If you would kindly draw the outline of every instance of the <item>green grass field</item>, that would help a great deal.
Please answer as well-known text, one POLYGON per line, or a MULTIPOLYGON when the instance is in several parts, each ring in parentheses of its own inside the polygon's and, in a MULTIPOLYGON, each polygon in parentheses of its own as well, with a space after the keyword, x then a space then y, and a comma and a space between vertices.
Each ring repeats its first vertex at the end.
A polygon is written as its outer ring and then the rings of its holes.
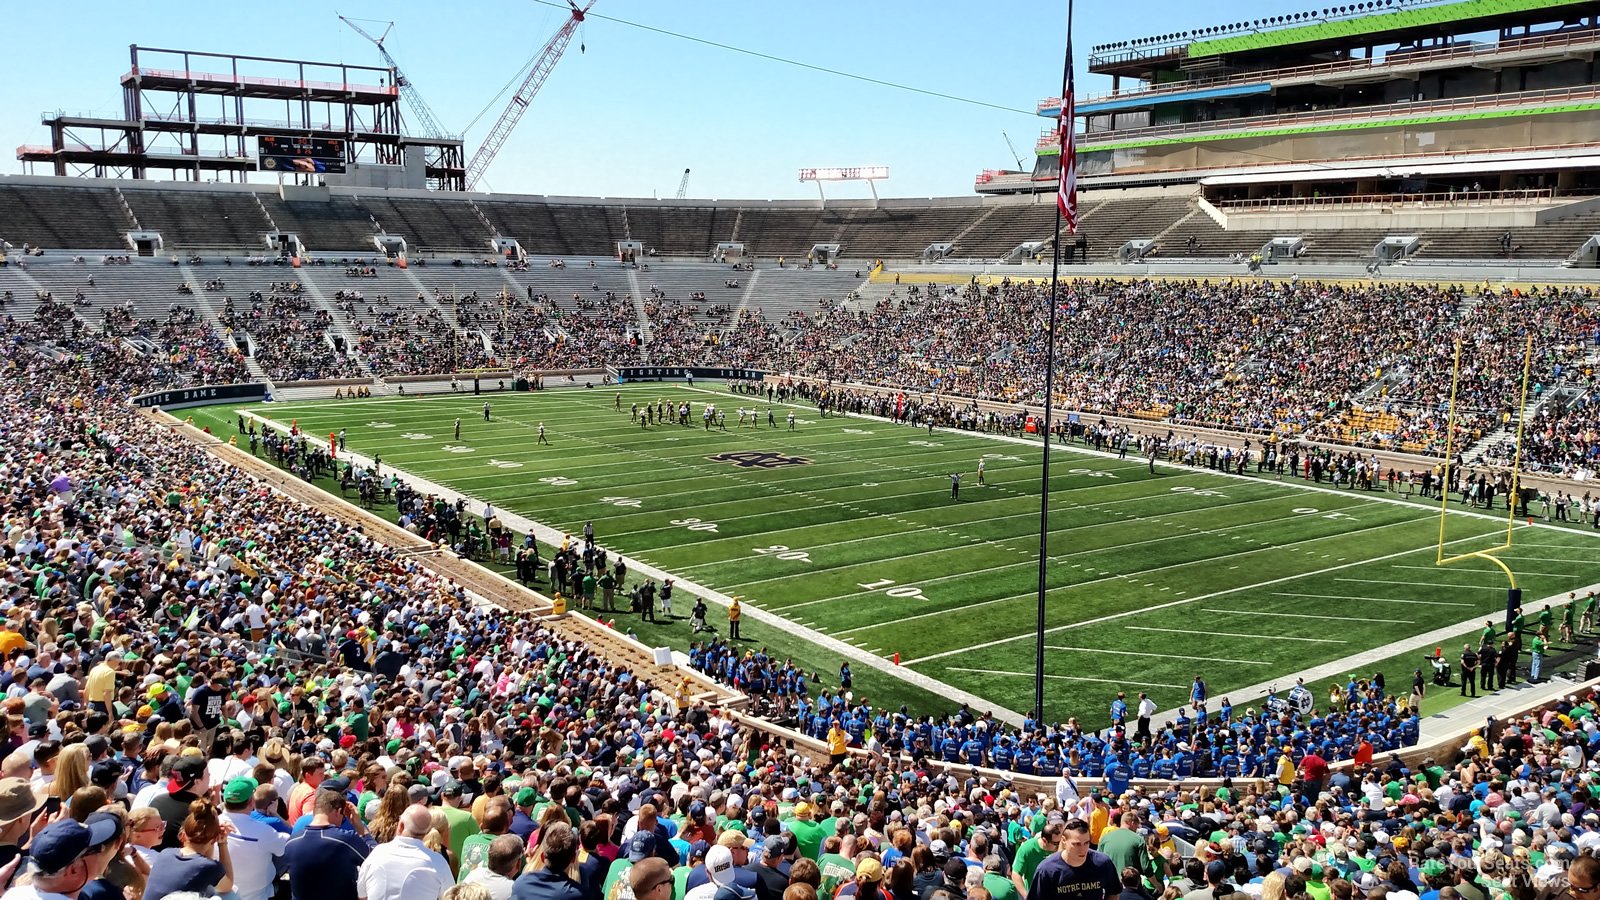
MULTIPOLYGON (((791 434, 783 423, 789 407, 773 406, 780 427, 759 426, 739 428, 735 410, 753 399, 679 385, 645 384, 622 387, 622 412, 613 409, 616 389, 264 405, 242 408, 318 435, 347 428, 350 448, 476 499, 575 534, 591 519, 601 545, 781 616, 795 629, 746 627, 747 636, 792 653, 809 668, 836 673, 839 656, 804 640, 808 628, 885 659, 898 652, 903 667, 1020 712, 1032 705, 1039 513, 1039 445, 963 433, 914 429, 865 418, 819 418, 813 409, 794 407, 799 423, 791 434), (661 399, 694 403, 692 426, 630 424, 628 406, 661 399), (699 410, 707 401, 729 411, 728 431, 702 429, 699 410), (959 500, 950 499, 950 472, 964 472, 959 500), (975 484, 978 459, 985 459, 987 486, 975 484), (483 400, 493 403, 493 421, 482 421, 483 400), (541 421, 552 443, 535 443, 541 421), (462 419, 462 440, 451 436, 455 418, 462 419)), ((1158 466, 1078 449, 1052 456, 1046 659, 1048 715, 1099 724, 1115 691, 1147 691, 1164 710, 1184 701, 1191 678, 1201 671, 1218 695, 1440 628, 1503 617, 1506 578, 1489 563, 1476 560, 1441 569, 1434 565, 1439 532, 1438 506, 1395 501, 1394 494, 1306 488, 1301 481, 1158 466)), ((1509 561, 1532 613, 1538 599, 1600 582, 1600 536, 1590 529, 1518 526, 1509 561)), ((1452 513, 1445 538, 1451 553, 1495 546, 1506 531, 1501 519, 1452 513)), ((937 703, 927 693, 854 665, 860 693, 872 685, 878 702, 937 703)), ((234 406, 193 411, 219 435, 235 431, 234 406)), ((1407 686, 1414 659, 1406 654, 1382 664, 1393 690, 1407 686)), ((689 629, 678 624, 639 633, 686 647, 689 629)), ((693 599, 679 596, 675 610, 685 616, 693 599)), ((725 630, 725 615, 714 605, 711 620, 725 630)))

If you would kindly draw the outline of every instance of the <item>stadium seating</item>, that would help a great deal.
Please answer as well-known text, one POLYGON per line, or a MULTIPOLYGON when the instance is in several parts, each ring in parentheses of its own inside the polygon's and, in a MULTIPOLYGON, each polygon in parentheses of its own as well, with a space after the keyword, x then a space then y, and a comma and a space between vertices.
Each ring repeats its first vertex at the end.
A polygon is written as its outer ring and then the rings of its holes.
POLYGON ((97 250, 126 248, 125 233, 133 228, 133 224, 110 189, 94 187, 50 187, 9 185, 0 181, 0 239, 20 247, 24 244, 40 247, 97 250))
MULTIPOLYGON (((177 253, 206 252, 238 252, 248 248, 259 252, 265 248, 263 237, 272 228, 254 194, 213 191, 150 190, 128 189, 122 193, 137 219, 141 229, 161 232, 166 251, 177 253)), ((121 247, 125 244, 120 240, 113 247, 121 247)))

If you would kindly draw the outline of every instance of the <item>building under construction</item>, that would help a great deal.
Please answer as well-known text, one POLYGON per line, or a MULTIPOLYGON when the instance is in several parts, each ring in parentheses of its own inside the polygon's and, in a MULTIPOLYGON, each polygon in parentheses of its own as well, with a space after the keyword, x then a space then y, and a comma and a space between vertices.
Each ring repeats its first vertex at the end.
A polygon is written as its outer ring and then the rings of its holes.
POLYGON ((161 172, 173 180, 247 182, 252 172, 271 171, 272 177, 334 185, 465 190, 466 160, 460 135, 408 135, 401 109, 401 77, 395 68, 130 46, 131 67, 121 78, 124 112, 120 119, 55 112, 42 116, 51 133, 49 146, 19 146, 17 155, 29 173, 143 179, 161 172), (341 159, 335 164, 300 170, 264 168, 258 142, 271 135, 304 146, 333 147, 341 159))

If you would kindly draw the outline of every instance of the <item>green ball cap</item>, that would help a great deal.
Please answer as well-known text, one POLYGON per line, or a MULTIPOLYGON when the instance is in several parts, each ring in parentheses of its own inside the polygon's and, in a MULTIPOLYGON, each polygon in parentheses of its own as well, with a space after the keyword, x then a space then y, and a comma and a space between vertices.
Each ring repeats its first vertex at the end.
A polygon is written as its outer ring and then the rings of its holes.
POLYGON ((252 798, 255 791, 259 785, 255 779, 248 777, 238 777, 228 782, 223 789, 223 798, 226 803, 235 804, 247 802, 252 798))

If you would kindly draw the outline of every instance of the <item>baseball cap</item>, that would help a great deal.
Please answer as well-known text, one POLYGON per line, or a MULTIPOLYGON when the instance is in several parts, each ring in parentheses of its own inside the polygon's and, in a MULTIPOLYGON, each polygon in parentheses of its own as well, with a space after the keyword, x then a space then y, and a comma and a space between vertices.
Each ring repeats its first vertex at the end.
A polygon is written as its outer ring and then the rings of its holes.
POLYGON ((537 791, 530 787, 523 787, 514 794, 513 799, 515 806, 520 807, 531 807, 536 801, 538 797, 537 791))
POLYGON ((255 789, 260 785, 254 778, 246 777, 236 777, 228 782, 223 789, 223 798, 225 802, 233 804, 250 802, 253 797, 255 789))
POLYGON ((1227 864, 1220 860, 1213 860, 1206 865, 1205 874, 1208 881, 1213 882, 1220 882, 1227 877, 1229 870, 1227 864))
POLYGON ((736 868, 731 851, 728 847, 719 845, 708 850, 706 857, 706 872, 711 881, 720 886, 730 886, 735 883, 736 875, 736 868))
POLYGON ((627 856, 630 862, 637 863, 652 856, 655 852, 656 844, 654 834, 647 832, 636 832, 629 840, 627 846, 627 856))
POLYGON ((944 840, 936 839, 930 842, 929 849, 931 853, 936 859, 949 856, 948 846, 944 840))
POLYGON ((84 854, 91 845, 91 837, 89 829, 75 820, 67 819, 51 823, 33 839, 29 854, 39 871, 53 874, 61 871, 84 854))
POLYGON ((168 791, 173 793, 186 789, 191 786, 204 774, 206 766, 205 758, 198 756, 182 756, 173 765, 170 771, 168 791))
POLYGON ((884 876, 884 871, 881 863, 877 860, 867 856, 858 862, 856 868, 856 880, 874 883, 881 882, 884 876))
POLYGON ((729 848, 740 847, 748 850, 754 846, 755 841, 736 829, 728 829, 721 832, 718 836, 717 842, 718 846, 729 848))
POLYGON ((444 784, 440 793, 445 796, 462 796, 464 787, 461 781, 456 779, 451 779, 444 784))
POLYGON ((89 849, 93 850, 102 848, 120 838, 123 828, 123 820, 116 814, 108 812, 97 812, 92 814, 85 820, 84 825, 89 833, 89 849))

